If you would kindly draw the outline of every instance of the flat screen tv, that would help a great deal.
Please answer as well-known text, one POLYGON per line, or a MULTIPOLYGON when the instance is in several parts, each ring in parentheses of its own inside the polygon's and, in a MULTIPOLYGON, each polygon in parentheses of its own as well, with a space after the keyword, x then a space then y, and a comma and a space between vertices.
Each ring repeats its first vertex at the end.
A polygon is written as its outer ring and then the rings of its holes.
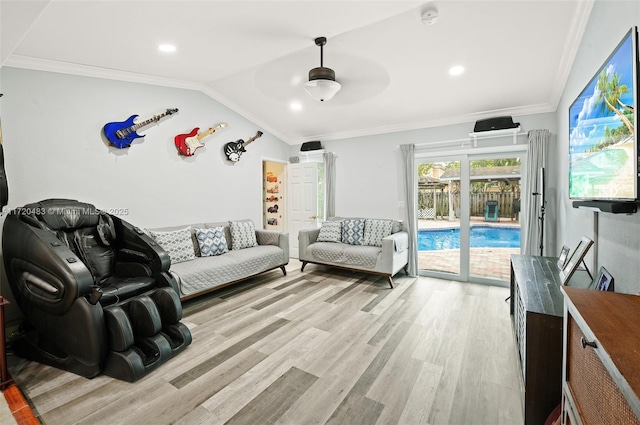
POLYGON ((638 43, 637 27, 632 27, 569 108, 569 195, 570 199, 621 201, 635 201, 638 197, 638 148, 637 144, 638 90, 638 43))

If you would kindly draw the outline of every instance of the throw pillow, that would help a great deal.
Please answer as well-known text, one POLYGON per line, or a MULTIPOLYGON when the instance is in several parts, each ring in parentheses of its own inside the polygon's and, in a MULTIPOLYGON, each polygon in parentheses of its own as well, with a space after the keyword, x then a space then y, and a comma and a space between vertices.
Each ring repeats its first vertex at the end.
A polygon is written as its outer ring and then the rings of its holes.
POLYGON ((342 236, 342 221, 325 221, 322 225, 317 238, 317 242, 341 242, 342 236))
POLYGON ((168 254, 172 263, 177 263, 192 260, 195 258, 195 254, 194 247, 191 235, 191 227, 187 227, 182 229, 171 231, 162 232, 154 231, 150 231, 151 235, 155 240, 168 254))
POLYGON ((365 245, 381 247, 382 245, 382 239, 392 234, 393 221, 389 220, 371 219, 365 219, 364 238, 364 243, 365 245))
POLYGON ((364 237, 364 227, 365 221, 362 219, 343 219, 342 222, 342 242, 345 243, 355 245, 362 245, 364 237))
POLYGON ((213 228, 195 228, 196 236, 200 248, 201 256, 211 256, 220 255, 228 252, 228 248, 223 226, 213 228))
POLYGON ((256 236, 254 223, 251 221, 229 221, 232 243, 232 250, 237 250, 257 246, 256 236))

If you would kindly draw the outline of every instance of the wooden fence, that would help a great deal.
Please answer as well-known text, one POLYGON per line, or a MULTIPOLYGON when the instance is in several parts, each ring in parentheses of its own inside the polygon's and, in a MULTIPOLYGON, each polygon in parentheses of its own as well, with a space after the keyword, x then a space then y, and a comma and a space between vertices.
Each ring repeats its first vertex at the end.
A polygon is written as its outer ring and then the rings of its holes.
MULTIPOLYGON (((520 210, 520 192, 484 192, 470 194, 470 215, 484 217, 486 208, 486 203, 490 200, 498 202, 498 216, 510 218, 515 217, 520 210)), ((435 206, 435 218, 440 217, 448 217, 449 213, 449 197, 447 192, 436 191, 435 196, 433 191, 423 191, 419 191, 418 202, 419 210, 425 211, 422 215, 426 218, 430 218, 434 215, 433 209, 435 206)), ((459 217, 459 193, 450 195, 456 217, 459 217)))

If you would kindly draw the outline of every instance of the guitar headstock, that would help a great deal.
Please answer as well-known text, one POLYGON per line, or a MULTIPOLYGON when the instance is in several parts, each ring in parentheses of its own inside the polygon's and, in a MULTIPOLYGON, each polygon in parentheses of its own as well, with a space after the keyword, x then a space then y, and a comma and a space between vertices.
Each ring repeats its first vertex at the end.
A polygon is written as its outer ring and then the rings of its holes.
POLYGON ((178 111, 177 107, 172 109, 167 109, 166 111, 166 115, 172 115, 173 113, 177 113, 178 111))

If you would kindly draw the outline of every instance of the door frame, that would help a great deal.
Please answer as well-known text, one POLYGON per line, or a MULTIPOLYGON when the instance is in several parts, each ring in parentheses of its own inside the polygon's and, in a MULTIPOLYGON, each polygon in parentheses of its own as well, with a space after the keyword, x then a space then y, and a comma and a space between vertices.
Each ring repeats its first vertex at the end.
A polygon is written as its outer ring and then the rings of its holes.
MULTIPOLYGON (((470 172, 469 165, 470 161, 492 158, 503 158, 512 155, 521 157, 521 170, 527 170, 527 145, 512 145, 481 148, 473 148, 435 152, 420 152, 415 154, 415 172, 417 176, 418 165, 422 163, 452 161, 460 161, 460 257, 459 274, 419 269, 418 275, 442 279, 506 287, 510 284, 499 280, 470 275, 470 199, 469 195, 470 187, 470 172)), ((521 172, 521 187, 526 187, 526 173, 521 172)), ((521 240, 522 242, 523 223, 521 221, 521 240)), ((417 204, 412 207, 417 210, 417 204)))

